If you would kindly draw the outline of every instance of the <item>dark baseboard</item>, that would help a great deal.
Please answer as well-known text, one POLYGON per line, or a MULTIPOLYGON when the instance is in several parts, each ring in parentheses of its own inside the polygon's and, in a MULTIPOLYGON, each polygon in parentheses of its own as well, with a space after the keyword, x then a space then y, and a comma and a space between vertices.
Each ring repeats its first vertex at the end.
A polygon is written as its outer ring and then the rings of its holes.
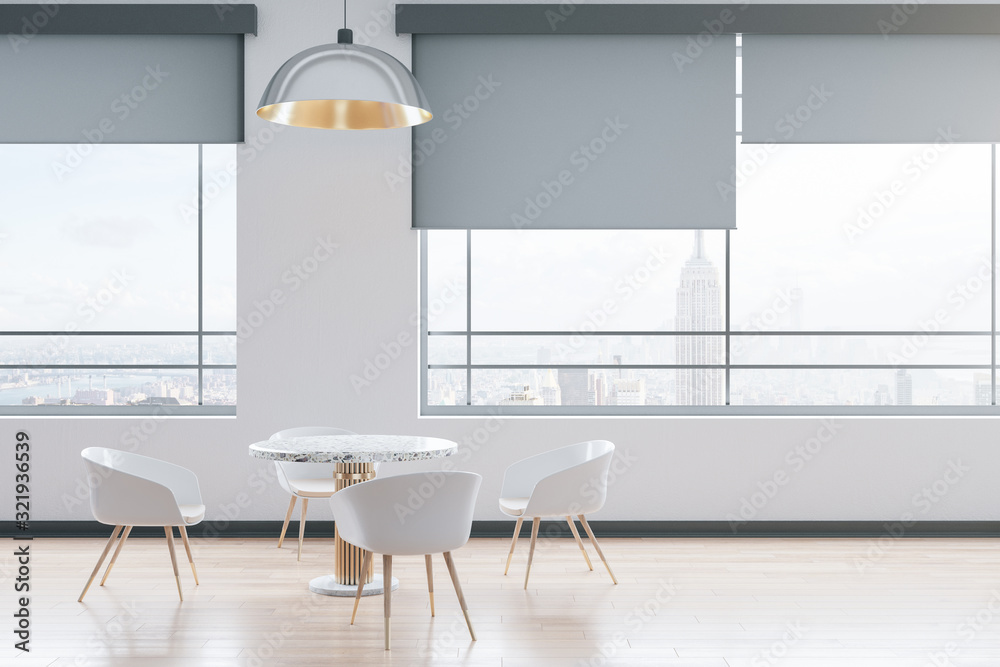
MULTIPOLYGON (((724 521, 596 521, 589 522, 595 533, 602 537, 639 537, 662 538, 698 537, 865 538, 893 537, 1000 537, 1000 521, 923 521, 906 523, 898 521, 750 521, 739 525, 724 521)), ((28 531, 18 531, 12 522, 3 522, 0 537, 108 537, 109 527, 94 521, 34 521, 28 531)), ((281 528, 281 521, 237 521, 215 520, 202 523, 188 530, 192 538, 216 537, 233 538, 276 538, 281 528)), ((514 521, 474 521, 472 531, 472 537, 510 537, 514 521)), ((559 521, 543 521, 539 532, 546 537, 571 537, 567 524, 559 521)), ((306 537, 329 537, 333 532, 333 521, 308 521, 306 527, 306 537)), ((163 529, 138 527, 131 532, 130 537, 163 537, 163 529)), ((298 522, 290 522, 286 539, 297 539, 298 522)), ((521 535, 527 537, 530 533, 530 523, 522 525, 521 535)))

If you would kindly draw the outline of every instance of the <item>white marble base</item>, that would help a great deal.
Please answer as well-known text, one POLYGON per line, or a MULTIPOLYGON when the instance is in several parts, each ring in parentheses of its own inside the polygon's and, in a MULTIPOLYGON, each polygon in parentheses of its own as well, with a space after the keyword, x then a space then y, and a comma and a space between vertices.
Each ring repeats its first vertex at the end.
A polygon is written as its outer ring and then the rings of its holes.
MULTIPOLYGON (((322 595, 354 598, 357 593, 357 585, 340 584, 333 575, 326 575, 311 580, 309 586, 311 592, 322 595)), ((381 595, 384 591, 382 574, 375 574, 371 583, 365 585, 361 596, 381 595)), ((399 579, 392 577, 392 590, 397 590, 399 586, 399 579)))

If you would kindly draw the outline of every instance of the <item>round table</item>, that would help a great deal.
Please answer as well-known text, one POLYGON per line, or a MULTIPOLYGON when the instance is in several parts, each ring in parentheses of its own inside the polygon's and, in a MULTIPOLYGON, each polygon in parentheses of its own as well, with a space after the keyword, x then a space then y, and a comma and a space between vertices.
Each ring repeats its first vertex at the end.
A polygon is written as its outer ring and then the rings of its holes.
MULTIPOLYGON (((381 462, 397 462, 425 460, 449 456, 457 452, 457 443, 445 439, 415 436, 389 435, 330 435, 267 440, 250 445, 250 455, 255 458, 280 462, 335 463, 336 491, 375 478, 375 464, 381 462)), ((366 572, 361 572, 365 551, 340 539, 335 527, 335 573, 312 579, 309 587, 312 592, 325 595, 355 597, 360 579, 366 580, 362 595, 377 595, 383 592, 382 576, 374 574, 371 564, 366 572)), ((398 579, 392 578, 392 590, 398 589, 398 579)))

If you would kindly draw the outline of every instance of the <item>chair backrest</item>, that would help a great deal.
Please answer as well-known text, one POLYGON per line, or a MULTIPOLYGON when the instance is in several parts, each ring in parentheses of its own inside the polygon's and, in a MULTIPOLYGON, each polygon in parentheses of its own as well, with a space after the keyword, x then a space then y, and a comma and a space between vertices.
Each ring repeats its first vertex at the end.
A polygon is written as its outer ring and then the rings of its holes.
POLYGON ((591 513, 603 508, 606 497, 608 472, 615 448, 614 444, 605 440, 593 440, 566 446, 524 459, 513 464, 506 471, 500 496, 508 498, 514 497, 529 498, 524 514, 528 516, 560 516, 591 513))
POLYGON ((114 449, 92 447, 84 450, 81 454, 88 472, 92 512, 98 521, 110 525, 161 526, 186 524, 177 505, 203 505, 197 478, 194 473, 180 466, 149 457, 114 449))
POLYGON ((464 545, 469 539, 475 502, 482 480, 480 475, 468 472, 448 471, 431 471, 376 479, 347 487, 332 496, 331 503, 336 520, 335 524, 341 538, 354 545, 379 554, 398 555, 423 555, 455 550, 464 545))
MULTIPOLYGON (((293 479, 310 479, 333 478, 335 463, 316 463, 284 462, 275 461, 277 476, 280 485, 287 491, 293 493, 287 481, 293 479)), ((353 431, 332 427, 298 427, 281 430, 273 434, 269 439, 272 440, 323 435, 355 435, 353 431)))

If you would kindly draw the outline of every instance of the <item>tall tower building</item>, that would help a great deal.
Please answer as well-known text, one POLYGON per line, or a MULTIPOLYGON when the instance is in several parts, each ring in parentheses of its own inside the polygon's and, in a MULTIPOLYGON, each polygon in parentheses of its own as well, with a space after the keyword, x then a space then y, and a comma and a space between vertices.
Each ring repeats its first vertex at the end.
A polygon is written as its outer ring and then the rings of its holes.
MULTIPOLYGON (((681 270, 679 285, 677 289, 676 318, 677 331, 722 331, 721 289, 717 267, 705 256, 703 230, 695 230, 694 252, 681 270)), ((721 405, 724 401, 724 372, 720 369, 677 369, 677 404, 682 405, 721 405)), ((683 336, 676 339, 676 364, 723 364, 723 336, 683 336)))
POLYGON ((611 384, 611 394, 609 404, 620 406, 642 406, 647 404, 645 380, 641 378, 639 379, 615 379, 611 384))
POLYGON ((560 390, 560 397, 561 405, 578 406, 584 406, 589 404, 589 388, 588 369, 559 369, 557 382, 560 390))
POLYGON ((588 405, 607 405, 607 386, 608 382, 604 372, 598 372, 590 377, 588 389, 588 405))
POLYGON ((903 369, 899 369, 896 373, 896 405, 912 405, 912 377, 909 372, 903 369))

